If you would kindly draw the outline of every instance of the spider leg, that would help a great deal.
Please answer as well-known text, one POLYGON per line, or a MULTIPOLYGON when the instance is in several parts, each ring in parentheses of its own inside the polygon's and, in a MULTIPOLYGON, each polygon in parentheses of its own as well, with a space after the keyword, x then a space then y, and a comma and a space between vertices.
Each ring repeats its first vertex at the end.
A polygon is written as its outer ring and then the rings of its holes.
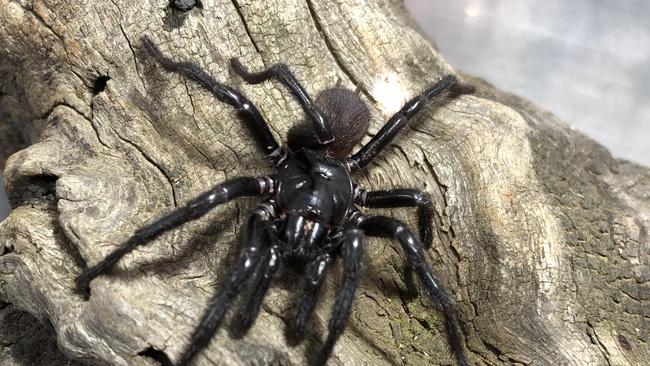
MULTIPOLYGON (((245 296, 245 300, 234 319, 233 320, 233 327, 234 337, 243 337, 253 324, 258 314, 265 296, 268 291, 272 280, 280 265, 280 247, 276 244, 270 248, 265 260, 260 266, 254 277, 250 282, 250 286, 245 296)), ((277 242, 277 239, 271 239, 271 242, 277 242)))
POLYGON ((328 270, 334 259, 329 254, 325 253, 317 257, 306 269, 306 281, 304 291, 295 316, 287 331, 290 340, 297 343, 303 339, 306 327, 312 315, 328 270))
POLYGON ((195 64, 188 62, 175 62, 163 54, 160 50, 148 37, 144 36, 142 39, 143 44, 151 56, 164 68, 169 71, 179 73, 185 77, 195 81, 208 90, 219 100, 236 108, 238 115, 246 124, 248 128, 255 138, 258 144, 269 159, 276 164, 283 159, 284 152, 273 136, 268 125, 254 104, 239 92, 228 86, 220 83, 195 64))
POLYGON ((239 197, 269 194, 274 186, 272 177, 240 177, 220 184, 205 192, 190 201, 183 207, 177 209, 149 224, 139 229, 124 243, 94 266, 87 269, 75 279, 77 288, 80 292, 87 292, 90 281, 101 274, 109 270, 117 261, 137 247, 151 241, 161 234, 182 224, 199 218, 218 205, 239 197))
POLYGON ((336 342, 346 327, 353 302, 361 271, 363 250, 362 245, 364 236, 362 231, 356 228, 346 230, 341 250, 341 254, 343 261, 343 279, 332 308, 331 316, 328 325, 328 335, 326 340, 318 354, 317 365, 324 365, 329 357, 336 342))
POLYGON ((459 328, 454 302, 443 288, 438 278, 434 275, 432 270, 425 258, 425 255, 422 247, 413 233, 402 223, 391 218, 379 216, 362 219, 359 225, 366 235, 372 236, 391 237, 397 239, 401 244, 409 262, 429 296, 443 313, 445 317, 445 325, 451 348, 456 356, 460 365, 465 366, 469 366, 462 347, 462 339, 459 328))
MULTIPOLYGON (((366 207, 375 208, 412 207, 417 205, 418 226, 421 241, 426 249, 430 248, 432 242, 433 230, 432 226, 433 210, 433 206, 428 194, 422 191, 414 189, 398 189, 383 191, 368 191, 358 188, 355 194, 355 203, 359 204, 366 207)), ((404 266, 405 280, 408 292, 412 296, 417 296, 418 292, 413 280, 413 269, 409 262, 404 266)))
POLYGON ((269 243, 266 241, 264 220, 258 213, 250 215, 244 226, 240 237, 241 251, 238 259, 225 283, 209 302, 208 308, 193 333, 189 344, 176 365, 181 366, 187 366, 197 353, 207 345, 221 323, 225 314, 231 303, 238 295, 246 282, 253 274, 261 261, 267 257, 269 243))
POLYGON ((325 145, 333 141, 334 138, 329 121, 317 107, 308 94, 290 70, 287 65, 282 63, 276 64, 262 71, 255 73, 249 72, 241 63, 238 59, 234 58, 230 60, 232 69, 249 84, 258 84, 270 79, 276 79, 288 88, 291 93, 301 106, 313 125, 317 137, 320 144, 325 145))
POLYGON ((381 191, 368 191, 358 188, 355 197, 355 203, 359 204, 366 207, 375 208, 417 207, 418 224, 420 239, 423 244, 427 249, 431 246, 433 237, 432 218, 433 220, 433 206, 430 198, 428 194, 422 191, 415 189, 397 189, 381 191))
POLYGON ((458 81, 456 77, 452 75, 448 75, 419 95, 408 101, 397 113, 393 115, 374 137, 356 153, 350 157, 349 164, 353 170, 360 169, 366 165, 387 146, 408 122, 411 118, 419 112, 427 102, 439 95, 449 91, 459 90, 454 94, 459 94, 470 91, 461 90, 464 87, 458 86, 458 81))

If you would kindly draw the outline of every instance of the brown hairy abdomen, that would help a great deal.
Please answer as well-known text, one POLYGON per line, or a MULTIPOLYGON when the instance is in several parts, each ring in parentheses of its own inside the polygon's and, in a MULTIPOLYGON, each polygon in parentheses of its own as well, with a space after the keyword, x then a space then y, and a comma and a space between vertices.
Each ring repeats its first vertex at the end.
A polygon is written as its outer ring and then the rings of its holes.
MULTIPOLYGON (((329 120, 335 140, 325 148, 331 156, 342 158, 349 155, 354 145, 361 141, 369 126, 370 116, 367 106, 355 92, 341 87, 336 87, 321 91, 314 102, 317 106, 329 120)), ((311 125, 308 121, 303 121, 288 132, 288 145, 294 150, 303 147, 317 150, 321 148, 311 125)))

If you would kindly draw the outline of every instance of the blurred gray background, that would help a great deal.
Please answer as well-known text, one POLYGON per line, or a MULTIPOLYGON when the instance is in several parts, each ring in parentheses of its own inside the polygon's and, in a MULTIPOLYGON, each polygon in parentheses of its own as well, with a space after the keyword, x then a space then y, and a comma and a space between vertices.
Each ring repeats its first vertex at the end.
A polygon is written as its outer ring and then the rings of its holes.
MULTIPOLYGON (((405 0, 406 5, 422 28, 437 44, 441 52, 453 66, 485 79, 501 89, 518 94, 553 112, 565 121, 608 147, 614 156, 650 166, 650 51, 650 1, 644 0, 453 0, 405 0)), ((0 190, 0 221, 8 214, 9 209, 4 190, 0 190)))
POLYGON ((650 1, 644 0, 453 0, 405 0, 405 4, 421 27, 436 43, 443 56, 455 67, 485 79, 501 89, 522 95, 608 147, 615 157, 628 159, 650 167, 650 1))

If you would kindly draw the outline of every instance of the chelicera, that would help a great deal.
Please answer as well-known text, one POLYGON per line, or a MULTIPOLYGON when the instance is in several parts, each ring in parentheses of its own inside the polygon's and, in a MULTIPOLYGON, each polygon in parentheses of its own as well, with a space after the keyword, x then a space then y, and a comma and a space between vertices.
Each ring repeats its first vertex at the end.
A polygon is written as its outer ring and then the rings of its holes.
POLYGON ((237 59, 231 59, 231 66, 235 73, 252 85, 272 79, 283 84, 304 110, 307 119, 289 131, 286 147, 277 142, 256 106, 238 91, 217 81, 193 63, 175 62, 163 54, 146 36, 142 41, 149 54, 165 69, 193 80, 211 92, 217 99, 234 107, 266 157, 278 169, 275 175, 237 178, 218 184, 181 207, 137 230, 130 238, 97 264, 83 272, 76 280, 80 291, 87 291, 90 281, 107 271, 123 256, 167 231, 199 218, 218 205, 242 196, 260 196, 262 200, 243 225, 240 236, 241 252, 228 277, 212 299, 177 364, 188 365, 198 352, 205 347, 222 322, 226 312, 237 297, 242 296, 241 306, 234 316, 233 326, 241 336, 253 325, 274 276, 281 267, 292 268, 304 277, 303 292, 286 332, 291 339, 299 341, 303 338, 326 275, 339 257, 342 261, 342 279, 329 319, 327 337, 315 359, 316 364, 325 365, 336 342, 344 330, 350 313, 361 272, 364 236, 376 236, 394 238, 401 244, 407 260, 407 281, 415 274, 427 294, 444 314, 446 330, 452 350, 460 364, 468 365, 464 352, 453 300, 445 290, 427 262, 424 249, 432 243, 432 203, 425 192, 410 187, 380 191, 368 191, 353 182, 353 174, 362 169, 386 147, 409 121, 432 99, 443 94, 454 96, 472 90, 469 86, 459 83, 454 76, 446 76, 419 95, 409 100, 358 152, 352 153, 353 147, 361 141, 369 126, 370 116, 367 106, 355 92, 338 86, 323 91, 313 101, 285 64, 278 64, 258 73, 249 72, 237 59), (389 217, 366 215, 359 207, 377 208, 396 207, 417 207, 420 241, 404 223, 389 217))

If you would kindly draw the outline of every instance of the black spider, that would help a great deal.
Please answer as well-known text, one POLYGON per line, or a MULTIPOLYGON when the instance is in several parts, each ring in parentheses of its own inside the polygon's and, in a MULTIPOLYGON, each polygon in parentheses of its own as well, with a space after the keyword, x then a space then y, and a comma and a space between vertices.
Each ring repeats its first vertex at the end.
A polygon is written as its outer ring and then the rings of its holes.
POLYGON ((239 116, 245 123, 268 159, 276 166, 277 174, 269 176, 236 178, 216 186, 163 217, 136 231, 132 237, 93 267, 86 270, 76 280, 79 291, 87 291, 91 280, 110 269, 124 255, 171 229, 202 216, 216 206, 241 196, 261 196, 265 199, 248 218, 241 231, 241 254, 228 278, 211 301, 183 354, 178 361, 178 365, 187 365, 200 350, 205 347, 221 323, 228 308, 238 295, 243 294, 243 301, 233 323, 237 335, 242 335, 252 326, 275 273, 284 265, 304 275, 304 294, 286 334, 296 342, 302 340, 327 272, 338 256, 343 260, 343 279, 334 304, 328 326, 328 335, 316 359, 316 364, 324 365, 347 323, 361 271, 364 235, 396 238, 401 243, 407 259, 407 281, 412 289, 412 271, 416 274, 427 293, 445 316, 445 325, 451 347, 461 365, 468 365, 463 349, 453 301, 443 288, 426 261, 423 247, 405 224, 389 217, 364 215, 357 207, 416 207, 421 239, 428 248, 432 240, 432 204, 427 194, 417 189, 398 189, 383 191, 367 191, 352 182, 351 174, 363 168, 386 147, 414 115, 431 99, 446 92, 456 95, 470 91, 470 87, 460 84, 454 76, 447 76, 405 104, 367 144, 350 156, 352 147, 361 141, 368 128, 370 117, 367 107, 356 93, 338 86, 321 92, 314 102, 284 64, 278 64, 258 73, 249 73, 236 58, 231 60, 232 69, 248 83, 255 84, 274 79, 285 85, 304 110, 307 120, 290 130, 286 148, 279 145, 257 108, 241 93, 217 81, 193 63, 174 62, 165 55, 145 36, 142 43, 154 59, 164 68, 194 80, 207 89, 219 100, 235 107, 239 116))

